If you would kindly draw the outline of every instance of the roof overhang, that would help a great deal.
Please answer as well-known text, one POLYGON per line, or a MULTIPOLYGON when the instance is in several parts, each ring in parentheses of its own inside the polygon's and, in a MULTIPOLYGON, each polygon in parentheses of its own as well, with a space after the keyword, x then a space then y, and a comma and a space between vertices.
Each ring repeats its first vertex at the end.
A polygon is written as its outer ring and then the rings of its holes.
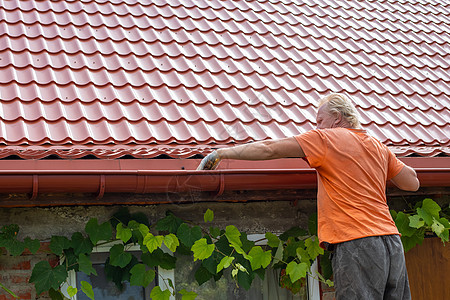
MULTIPOLYGON (((219 196, 226 191, 248 190, 252 191, 267 190, 300 190, 315 189, 317 184, 316 172, 308 166, 304 160, 298 159, 284 159, 260 162, 252 161, 223 161, 218 170, 210 171, 199 171, 195 170, 199 163, 198 159, 121 159, 113 160, 82 159, 78 160, 0 160, 0 194, 28 194, 30 205, 40 205, 38 196, 42 194, 69 193, 92 193, 97 200, 110 193, 120 193, 143 194, 199 192, 211 192, 214 197, 219 196)), ((416 170, 422 187, 450 187, 450 157, 411 157, 400 159, 416 170)), ((71 205, 70 198, 54 205, 71 205)), ((8 202, 7 206, 14 206, 14 202, 8 202)))

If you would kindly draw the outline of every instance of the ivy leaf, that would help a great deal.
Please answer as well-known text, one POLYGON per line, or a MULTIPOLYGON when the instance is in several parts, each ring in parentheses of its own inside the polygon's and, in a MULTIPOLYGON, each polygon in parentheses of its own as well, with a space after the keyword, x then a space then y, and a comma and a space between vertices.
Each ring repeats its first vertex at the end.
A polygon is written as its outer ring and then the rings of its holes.
POLYGON ((93 274, 97 277, 97 273, 95 269, 93 268, 92 263, 88 256, 87 256, 84 254, 80 254, 78 261, 79 266, 79 270, 88 275, 93 274))
MULTIPOLYGON (((407 236, 412 236, 416 230, 410 226, 410 218, 404 213, 400 211, 396 215, 395 222, 396 226, 401 234, 407 236)), ((414 223, 415 221, 414 220, 413 224, 418 225, 421 225, 417 223, 414 223)))
POLYGON ((226 256, 224 257, 223 257, 217 267, 216 272, 217 273, 221 272, 220 271, 229 267, 234 259, 235 259, 234 257, 226 256))
POLYGON ((121 240, 125 243, 129 241, 132 236, 132 232, 130 228, 123 227, 123 224, 119 222, 116 228, 116 238, 121 240))
POLYGON ((194 261, 199 260, 197 259, 202 260, 207 258, 211 256, 215 248, 215 244, 207 244, 206 238, 202 238, 202 239, 196 241, 192 247, 191 248, 194 254, 194 261))
POLYGON ((439 213, 441 209, 439 205, 436 202, 429 198, 427 198, 423 200, 422 206, 421 208, 417 208, 417 212, 420 217, 425 221, 428 226, 432 226, 433 222, 433 218, 439 219, 439 213))
POLYGON ((40 241, 36 239, 32 239, 28 237, 24 240, 25 247, 28 248, 31 253, 34 254, 39 250, 40 246, 40 241))
POLYGON ((29 282, 35 284, 36 294, 39 295, 43 292, 47 291, 51 288, 55 289, 55 290, 59 289, 60 285, 65 281, 68 275, 66 269, 63 265, 59 265, 54 268, 51 267, 48 261, 40 261, 34 266, 29 282))
POLYGON ((172 233, 170 234, 165 236, 164 239, 164 243, 170 251, 175 252, 177 247, 180 245, 178 238, 173 234, 172 233))
POLYGON ((177 217, 172 213, 170 212, 166 212, 167 216, 164 218, 158 221, 156 225, 156 230, 165 231, 176 234, 177 231, 179 227, 183 222, 184 221, 177 217))
POLYGON ((208 209, 207 210, 204 215, 204 222, 206 223, 208 222, 212 222, 214 218, 214 214, 212 210, 208 209))
POLYGON ((271 260, 271 252, 269 251, 263 251, 263 250, 260 246, 256 246, 251 249, 249 253, 252 270, 255 270, 261 268, 265 268, 270 264, 271 260))
POLYGON ((51 237, 50 246, 50 250, 55 254, 61 257, 63 250, 67 249, 71 247, 71 243, 69 239, 67 237, 61 236, 53 236, 51 237))
POLYGON ((199 295, 198 294, 192 291, 189 292, 184 289, 183 289, 178 293, 182 295, 182 300, 192 300, 197 299, 195 298, 199 295))
POLYGON ((94 295, 93 289, 91 284, 85 281, 81 281, 81 287, 82 291, 86 294, 86 296, 93 300, 95 300, 94 295))
POLYGON ((88 238, 84 238, 82 234, 79 232, 75 232, 72 236, 71 242, 71 246, 74 250, 75 255, 79 255, 83 253, 85 254, 89 254, 91 253, 93 249, 93 245, 90 239, 88 238))
POLYGON ((150 233, 148 233, 144 238, 143 244, 147 247, 150 252, 152 252, 161 247, 164 239, 164 237, 160 235, 156 236, 150 233))
MULTIPOLYGON (((423 219, 418 215, 414 215, 409 217, 409 226, 417 229, 423 227, 424 225, 425 224, 423 219)), ((410 234, 406 236, 413 236, 410 234)))
POLYGON ((91 218, 86 225, 85 228, 86 233, 88 234, 91 241, 94 245, 98 243, 98 241, 102 240, 106 241, 111 239, 112 233, 110 222, 105 222, 100 225, 98 224, 98 220, 95 218, 91 218))
POLYGON ((171 294, 169 290, 164 290, 163 292, 159 286, 155 286, 152 290, 150 294, 151 299, 156 300, 169 300, 171 294))
POLYGON ((304 278, 306 275, 307 269, 308 267, 306 263, 302 263, 298 264, 294 261, 292 261, 287 265, 286 270, 286 274, 290 277, 292 284, 301 278, 304 278))
POLYGON ((238 229, 234 226, 232 225, 230 225, 226 227, 225 235, 230 243, 230 244, 234 244, 239 246, 242 247, 242 243, 240 239, 241 234, 238 229))
POLYGON ((443 232, 445 230, 445 226, 440 222, 437 220, 433 218, 433 223, 431 227, 434 233, 436 233, 437 236, 440 236, 443 232))
POLYGON ((17 240, 15 239, 11 239, 8 244, 5 245, 6 249, 8 250, 10 254, 14 256, 18 256, 22 254, 25 249, 25 243, 17 240))
POLYGON ((320 247, 319 242, 319 241, 316 237, 314 240, 311 238, 309 238, 305 240, 305 243, 306 249, 311 259, 315 259, 318 255, 320 255, 324 254, 324 249, 320 247))
POLYGON ((265 235, 266 239, 268 240, 267 245, 273 248, 274 248, 278 247, 280 243, 280 239, 274 234, 270 232, 267 232, 265 235))
POLYGON ((123 268, 128 265, 132 258, 132 254, 124 251, 124 247, 122 244, 118 244, 111 247, 110 252, 110 264, 113 266, 117 266, 123 268))
POLYGON ((202 236, 202 232, 200 227, 199 226, 195 226, 191 228, 185 223, 184 223, 179 226, 179 227, 177 231, 177 235, 181 242, 188 247, 191 248, 195 241, 199 240, 202 236))
POLYGON ((68 286, 67 291, 68 296, 71 298, 75 296, 77 294, 78 290, 77 288, 70 286, 68 286))
POLYGON ((130 284, 133 286, 141 286, 146 287, 154 280, 155 276, 155 271, 153 270, 146 270, 146 266, 143 264, 137 264, 131 269, 130 274, 131 272, 130 284))

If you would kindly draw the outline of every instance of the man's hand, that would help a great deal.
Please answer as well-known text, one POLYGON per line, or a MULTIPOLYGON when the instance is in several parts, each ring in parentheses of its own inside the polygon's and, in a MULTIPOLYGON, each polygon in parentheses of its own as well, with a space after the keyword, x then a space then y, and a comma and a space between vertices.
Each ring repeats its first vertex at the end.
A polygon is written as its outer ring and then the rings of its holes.
POLYGON ((218 154, 217 151, 214 151, 208 155, 204 158, 202 160, 200 164, 197 168, 197 170, 214 170, 218 165, 221 159, 218 154))

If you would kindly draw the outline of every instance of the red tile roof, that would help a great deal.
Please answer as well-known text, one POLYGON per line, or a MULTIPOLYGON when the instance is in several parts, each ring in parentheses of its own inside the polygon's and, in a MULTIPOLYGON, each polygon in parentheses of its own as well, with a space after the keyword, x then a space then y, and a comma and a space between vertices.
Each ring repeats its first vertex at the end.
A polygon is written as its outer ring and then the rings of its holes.
POLYGON ((316 100, 329 92, 347 92, 360 110, 363 126, 400 155, 433 156, 450 152, 450 3, 443 1, 373 0, 359 1, 337 0, 203 1, 195 0, 29 1, 10 0, 0 2, 0 158, 16 155, 28 159, 55 155, 65 158, 78 158, 90 154, 103 158, 117 158, 127 154, 139 158, 164 154, 174 157, 189 157, 221 145, 296 135, 315 127, 316 100))

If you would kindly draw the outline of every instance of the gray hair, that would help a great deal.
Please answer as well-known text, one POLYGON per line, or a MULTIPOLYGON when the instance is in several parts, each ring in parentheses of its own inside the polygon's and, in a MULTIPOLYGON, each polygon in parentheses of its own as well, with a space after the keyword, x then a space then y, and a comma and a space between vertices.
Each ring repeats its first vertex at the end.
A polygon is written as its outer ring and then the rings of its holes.
POLYGON ((326 96, 319 100, 319 107, 323 105, 323 104, 327 104, 328 109, 331 114, 336 115, 341 114, 345 120, 349 123, 351 127, 356 128, 361 127, 359 119, 359 115, 355 107, 349 98, 345 94, 339 93, 333 93, 326 96))

